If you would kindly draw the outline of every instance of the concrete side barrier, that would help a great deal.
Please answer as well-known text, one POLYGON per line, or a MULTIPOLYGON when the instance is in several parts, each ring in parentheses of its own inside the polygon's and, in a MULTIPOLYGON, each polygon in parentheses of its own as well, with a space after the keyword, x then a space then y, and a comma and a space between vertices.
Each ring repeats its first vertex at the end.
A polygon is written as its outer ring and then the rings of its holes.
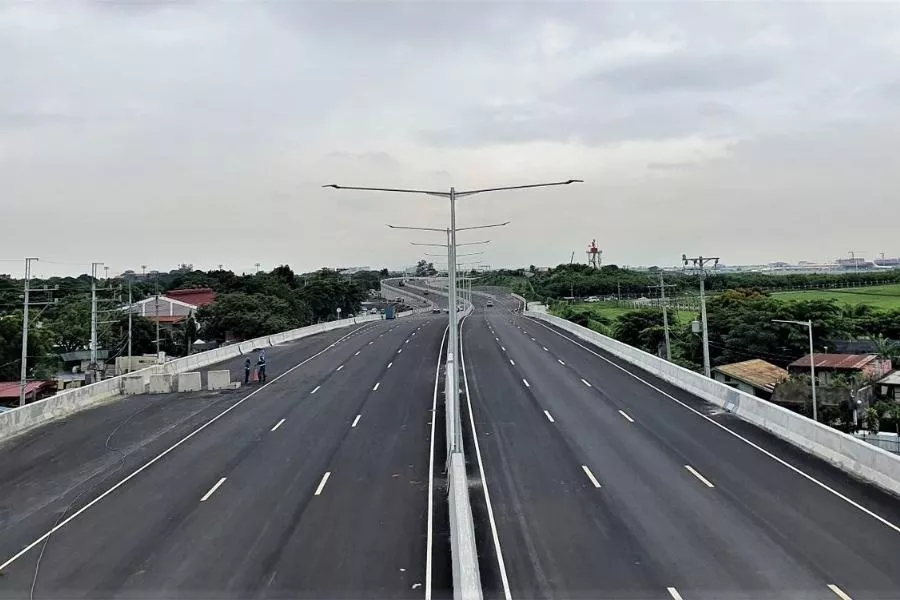
POLYGON ((173 376, 170 374, 157 374, 155 375, 151 375, 149 379, 149 392, 152 394, 171 393, 173 388, 173 376))
POLYGON ((724 409, 821 459, 825 460, 843 470, 900 496, 900 456, 891 453, 784 408, 743 392, 591 330, 549 314, 529 311, 526 316, 545 321, 626 361, 693 395, 724 409))
POLYGON ((200 372, 188 372, 186 373, 181 373, 177 374, 177 392, 191 392, 200 391, 202 388, 200 372))
MULTIPOLYGON (((19 434, 31 428, 68 415, 123 394, 126 376, 120 376, 78 388, 62 391, 51 397, 0 414, 0 441, 19 434)), ((158 379, 157 384, 159 391, 150 393, 169 393, 172 388, 171 384, 176 374, 199 369, 241 356, 258 348, 268 347, 268 335, 256 339, 176 359, 161 365, 155 365, 127 374, 127 378, 141 376, 144 387, 151 383, 151 377, 158 375, 168 375, 168 388, 158 379)), ((379 315, 367 315, 351 319, 346 319, 313 325, 284 332, 282 340, 288 342, 331 330, 379 320, 379 315)))
POLYGON ((207 372, 207 389, 211 391, 227 389, 231 389, 231 372, 228 370, 212 370, 207 372))

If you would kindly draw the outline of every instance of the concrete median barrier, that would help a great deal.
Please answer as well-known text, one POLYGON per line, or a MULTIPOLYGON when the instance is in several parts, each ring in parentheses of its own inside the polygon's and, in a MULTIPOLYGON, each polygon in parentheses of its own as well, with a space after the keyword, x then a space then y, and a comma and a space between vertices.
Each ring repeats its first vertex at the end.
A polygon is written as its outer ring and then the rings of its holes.
POLYGON ((128 395, 132 395, 143 394, 146 389, 144 377, 140 375, 134 376, 125 376, 123 379, 123 394, 128 395))
POLYGON ((525 315, 551 324, 579 339, 587 342, 677 387, 730 412, 815 456, 825 460, 843 470, 900 496, 900 457, 882 449, 784 408, 743 392, 618 341, 555 316, 528 310, 525 315))
POLYGON ((227 389, 231 389, 231 372, 228 370, 212 370, 207 372, 207 389, 211 391, 227 389))
POLYGON ((154 394, 158 394, 171 393, 173 390, 173 376, 169 374, 158 374, 149 376, 149 393, 154 394))

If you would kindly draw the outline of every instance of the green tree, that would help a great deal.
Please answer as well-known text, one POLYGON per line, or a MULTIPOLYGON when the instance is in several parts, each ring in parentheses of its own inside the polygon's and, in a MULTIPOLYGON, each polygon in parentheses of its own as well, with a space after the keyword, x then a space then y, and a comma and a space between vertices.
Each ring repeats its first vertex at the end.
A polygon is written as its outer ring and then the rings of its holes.
POLYGON ((196 318, 204 324, 204 329, 209 337, 221 342, 228 338, 248 339, 289 330, 301 326, 302 322, 294 312, 290 303, 282 299, 259 294, 232 293, 220 295, 213 304, 199 309, 196 318))
POLYGON ((875 435, 880 431, 880 417, 877 409, 873 407, 868 407, 865 412, 864 417, 864 425, 869 433, 875 435))
POLYGON ((661 311, 654 309, 639 309, 617 316, 613 326, 614 335, 618 340, 649 352, 656 353, 660 343, 664 342, 663 320, 661 311))
MULTIPOLYGON (((22 345, 22 311, 0 317, 0 380, 11 381, 18 381, 20 376, 22 345)), ((57 361, 52 352, 52 337, 45 329, 34 326, 36 321, 32 321, 29 331, 26 372, 28 379, 42 379, 52 376, 55 370, 57 361)))

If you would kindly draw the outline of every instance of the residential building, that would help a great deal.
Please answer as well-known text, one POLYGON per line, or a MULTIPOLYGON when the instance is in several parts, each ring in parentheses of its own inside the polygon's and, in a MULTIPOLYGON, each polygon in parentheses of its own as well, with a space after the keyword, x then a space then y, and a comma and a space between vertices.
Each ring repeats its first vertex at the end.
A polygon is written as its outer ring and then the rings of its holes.
MULTIPOLYGON (((42 381, 30 381, 26 383, 25 390, 26 403, 33 402, 54 395, 57 389, 57 385, 55 381, 42 381)), ((0 405, 13 406, 18 406, 20 398, 20 381, 8 382, 0 382, 0 405)))
MULTIPOLYGON (((833 354, 815 353, 815 361, 816 379, 823 385, 830 385, 837 375, 848 377, 856 376, 871 380, 880 379, 892 370, 891 359, 882 358, 875 354, 833 354)), ((805 375, 810 373, 810 356, 808 355, 788 365, 788 371, 793 375, 805 375)))
POLYGON ((900 402, 900 371, 896 371, 879 380, 876 384, 876 392, 879 397, 900 402))
POLYGON ((187 289, 171 290, 158 296, 152 296, 133 304, 133 312, 154 321, 158 321, 162 325, 173 325, 182 321, 201 307, 211 304, 215 301, 216 294, 211 288, 197 288, 195 289, 187 289))
POLYGON ((761 359, 752 359, 746 361, 718 366, 713 369, 713 379, 744 392, 767 400, 771 399, 775 386, 789 378, 789 371, 761 359))

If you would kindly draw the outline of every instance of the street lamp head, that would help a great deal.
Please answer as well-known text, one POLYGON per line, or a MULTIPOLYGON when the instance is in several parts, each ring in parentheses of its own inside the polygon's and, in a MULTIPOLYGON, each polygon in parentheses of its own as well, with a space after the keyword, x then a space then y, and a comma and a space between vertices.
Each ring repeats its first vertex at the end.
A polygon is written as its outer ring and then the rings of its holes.
POLYGON ((335 184, 328 184, 321 186, 324 188, 328 188, 341 189, 341 187, 335 184))
POLYGON ((565 184, 579 183, 583 183, 584 181, 585 180, 575 179, 571 179, 567 181, 566 180, 565 184))

